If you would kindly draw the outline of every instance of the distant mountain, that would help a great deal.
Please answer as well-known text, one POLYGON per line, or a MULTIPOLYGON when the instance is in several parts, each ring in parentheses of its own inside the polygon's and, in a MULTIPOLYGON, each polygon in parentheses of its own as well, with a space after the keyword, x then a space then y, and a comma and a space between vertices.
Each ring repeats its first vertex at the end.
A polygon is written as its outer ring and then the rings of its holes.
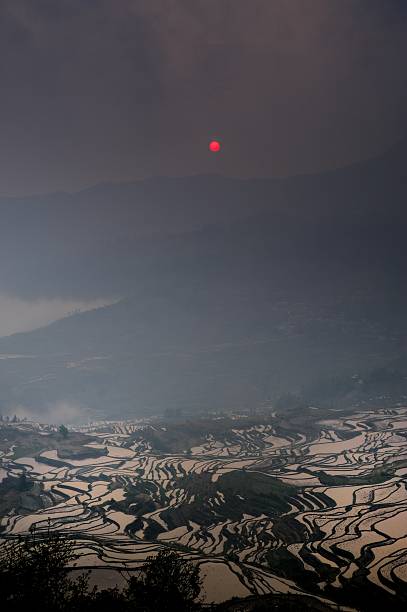
MULTIPOLYGON (((36 297, 45 295, 104 296, 112 294, 127 295, 150 275, 162 267, 162 259, 177 252, 182 256, 186 247, 179 236, 207 228, 198 244, 211 253, 211 245, 203 244, 214 227, 229 226, 249 217, 265 214, 268 240, 290 247, 294 257, 302 247, 313 248, 317 258, 323 249, 341 245, 341 253, 346 255, 348 240, 353 240, 353 250, 360 237, 370 247, 369 255, 377 259, 383 255, 375 256, 375 246, 384 251, 383 242, 393 250, 398 247, 406 219, 407 177, 407 141, 402 141, 382 157, 319 175, 307 175, 284 179, 269 179, 239 180, 212 175, 183 178, 158 178, 126 184, 105 184, 73 194, 53 194, 43 197, 0 199, 0 267, 1 291, 36 297), (331 235, 337 239, 331 246, 331 235)), ((240 229, 240 236, 232 237, 233 229, 227 234, 238 252, 244 225, 240 229)), ((195 235, 190 235, 190 242, 195 240, 195 235)))
MULTIPOLYGON (((406 318, 407 294, 404 276, 406 265, 407 146, 404 141, 380 158, 317 176, 300 176, 289 179, 243 181, 212 176, 177 179, 157 179, 126 185, 103 185, 83 192, 1 202, 0 267, 3 289, 25 295, 121 295, 124 299, 111 306, 71 317, 40 330, 0 339, 0 354, 21 356, 0 359, 0 401, 4 409, 21 404, 39 410, 57 401, 69 401, 101 414, 128 414, 156 412, 171 408, 202 410, 259 406, 287 392, 298 393, 324 388, 324 381, 341 378, 354 380, 403 357, 406 350, 406 318)), ((397 396, 405 391, 398 385, 397 396)))

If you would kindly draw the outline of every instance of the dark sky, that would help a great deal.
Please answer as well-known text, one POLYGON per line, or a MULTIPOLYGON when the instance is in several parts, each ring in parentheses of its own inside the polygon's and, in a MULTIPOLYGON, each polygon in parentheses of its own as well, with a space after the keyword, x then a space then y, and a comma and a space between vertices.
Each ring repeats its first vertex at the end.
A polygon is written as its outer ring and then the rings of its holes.
POLYGON ((407 2, 400 0, 0 0, 0 195, 77 189, 104 180, 127 180, 153 175, 182 175, 212 172, 241 176, 261 175, 273 176, 316 171, 371 156, 384 149, 407 132, 407 69, 407 2), (225 143, 221 156, 207 153, 207 141, 215 135, 225 143))

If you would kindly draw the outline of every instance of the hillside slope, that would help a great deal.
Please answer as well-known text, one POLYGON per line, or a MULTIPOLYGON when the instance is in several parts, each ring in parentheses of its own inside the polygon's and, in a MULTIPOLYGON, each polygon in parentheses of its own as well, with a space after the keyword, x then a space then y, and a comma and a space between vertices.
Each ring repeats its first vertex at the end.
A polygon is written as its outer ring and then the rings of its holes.
MULTIPOLYGON (((159 180, 125 186, 104 186, 73 196, 56 195, 44 203, 31 200, 0 204, 5 209, 5 223, 0 230, 3 253, 10 247, 9 258, 1 258, 4 288, 14 283, 17 294, 100 294, 119 293, 124 299, 108 307, 74 316, 33 332, 0 339, 0 399, 3 411, 21 405, 39 410, 58 401, 71 401, 99 414, 153 413, 171 407, 193 410, 251 407, 267 403, 287 392, 302 393, 311 388, 313 397, 329 400, 332 389, 324 383, 332 379, 367 380, 371 372, 392 363, 403 363, 406 347, 405 312, 407 297, 404 275, 407 258, 405 235, 407 180, 404 172, 407 148, 403 142, 381 158, 319 176, 296 177, 282 181, 242 181, 212 177, 159 180), (9 241, 16 233, 22 237, 17 246, 9 241)), ((397 399, 404 395, 404 382, 397 384, 397 399)), ((405 380, 402 367, 398 379, 405 380)))

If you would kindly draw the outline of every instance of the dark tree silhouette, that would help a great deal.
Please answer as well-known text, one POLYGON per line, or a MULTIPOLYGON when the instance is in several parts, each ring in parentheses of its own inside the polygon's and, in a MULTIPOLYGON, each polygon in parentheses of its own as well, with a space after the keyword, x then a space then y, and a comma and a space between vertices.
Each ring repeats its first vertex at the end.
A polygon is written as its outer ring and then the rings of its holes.
POLYGON ((74 554, 72 544, 59 536, 54 537, 48 534, 45 540, 39 539, 34 530, 30 536, 7 541, 1 548, 0 569, 0 594, 6 610, 12 612, 23 609, 40 610, 44 612, 58 612, 63 610, 80 609, 80 604, 88 595, 88 577, 85 573, 75 579, 68 577, 72 567, 67 566, 78 557, 74 554))
POLYGON ((118 589, 90 590, 88 581, 89 573, 84 573, 73 579, 71 575, 73 562, 77 559, 72 542, 58 534, 54 535, 48 532, 44 538, 33 529, 29 536, 8 540, 0 547, 0 589, 2 608, 6 612, 16 612, 22 610, 41 610, 41 612, 103 612, 110 609, 119 612, 163 612, 167 611, 194 612, 201 609, 198 599, 201 588, 198 567, 188 561, 184 561, 177 553, 167 550, 159 553, 155 558, 149 557, 138 575, 129 579, 127 587, 122 592, 118 589))
POLYGON ((149 557, 140 574, 135 577, 131 577, 125 595, 127 600, 132 603, 139 612, 151 612, 176 610, 178 612, 190 612, 202 609, 198 599, 202 584, 199 573, 199 567, 191 562, 183 560, 176 552, 169 550, 163 550, 155 557, 149 557))

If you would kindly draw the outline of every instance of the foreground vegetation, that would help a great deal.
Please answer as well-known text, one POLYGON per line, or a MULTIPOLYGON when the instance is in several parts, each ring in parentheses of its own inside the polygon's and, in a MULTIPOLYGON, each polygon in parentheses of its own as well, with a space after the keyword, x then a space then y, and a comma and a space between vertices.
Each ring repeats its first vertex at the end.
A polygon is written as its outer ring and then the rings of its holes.
MULTIPOLYGON (((41 538, 34 533, 30 535, 7 541, 1 549, 0 564, 0 586, 2 597, 2 611, 15 612, 25 609, 39 610, 45 612, 101 612, 114 609, 118 612, 204 612, 269 612, 273 611, 288 612, 327 612, 332 609, 343 610, 340 605, 332 607, 320 600, 307 596, 284 594, 279 593, 241 599, 235 598, 218 605, 202 604, 202 583, 198 566, 169 549, 159 552, 157 556, 148 558, 137 575, 128 576, 125 588, 120 591, 117 587, 107 589, 91 588, 89 583, 90 571, 71 577, 77 557, 72 542, 59 534, 49 534, 41 538)), ((365 612, 376 609, 369 598, 360 593, 363 603, 356 609, 365 612)))
POLYGON ((149 557, 138 575, 129 578, 125 589, 120 592, 117 588, 100 590, 89 586, 89 572, 80 574, 77 578, 71 578, 72 566, 77 558, 71 542, 57 535, 37 540, 35 535, 10 541, 3 547, 0 569, 0 587, 2 595, 2 601, 7 611, 26 609, 36 609, 48 612, 112 609, 113 604, 117 610, 137 610, 141 612, 151 612, 159 610, 178 610, 182 612, 190 612, 201 609, 199 598, 201 583, 198 567, 189 562, 182 561, 176 553, 169 550, 162 551, 155 558, 149 557))
POLYGON ((2 609, 6 612, 16 612, 22 609, 32 609, 44 612, 89 612, 115 609, 121 612, 156 612, 161 611, 198 612, 202 610, 251 610, 279 610, 283 611, 306 610, 322 611, 330 609, 319 602, 306 597, 268 596, 264 598, 251 598, 241 601, 235 600, 216 606, 204 606, 201 602, 202 585, 198 566, 184 560, 175 552, 168 549, 160 552, 156 557, 149 557, 136 576, 130 576, 123 591, 116 588, 105 589, 89 588, 89 572, 83 573, 74 579, 71 575, 76 557, 72 542, 59 535, 50 535, 40 540, 35 535, 8 541, 3 547, 0 562, 0 591, 2 595, 2 609))
MULTIPOLYGON (((161 551, 156 557, 149 557, 136 576, 130 576, 123 591, 117 588, 101 589, 89 587, 89 572, 83 573, 75 578, 70 577, 77 558, 72 542, 59 535, 49 535, 44 539, 36 539, 36 534, 8 541, 2 549, 0 560, 0 590, 2 594, 2 611, 13 612, 24 609, 42 610, 42 612, 79 612, 84 610, 88 612, 106 610, 116 606, 122 611, 155 612, 159 610, 176 610, 180 612, 197 612, 203 609, 200 596, 202 585, 198 566, 189 561, 185 561, 176 553, 170 550, 161 551)), ((249 598, 246 605, 242 602, 234 601, 218 606, 205 606, 205 609, 220 610, 297 610, 300 603, 306 610, 327 610, 328 608, 317 602, 299 602, 299 597, 289 598, 284 602, 284 597, 278 596, 272 601, 268 596, 263 602, 256 598, 249 598)))

